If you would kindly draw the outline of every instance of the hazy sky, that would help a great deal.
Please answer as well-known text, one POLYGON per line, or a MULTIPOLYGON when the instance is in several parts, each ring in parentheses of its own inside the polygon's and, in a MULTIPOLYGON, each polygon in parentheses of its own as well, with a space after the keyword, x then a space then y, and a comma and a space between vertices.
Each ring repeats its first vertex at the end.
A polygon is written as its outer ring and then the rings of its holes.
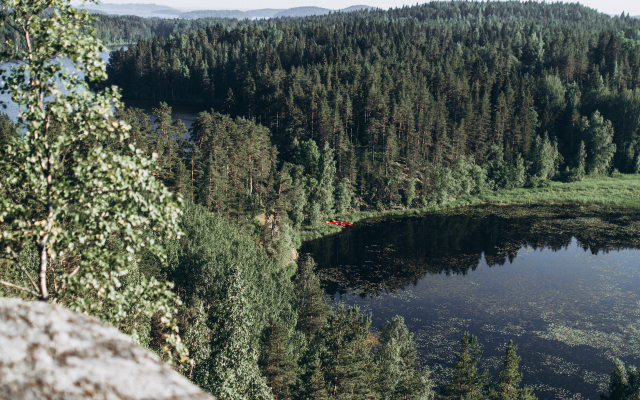
MULTIPOLYGON (((387 9, 393 7, 399 7, 416 4, 415 2, 398 0, 297 0, 242 0, 226 1, 204 0, 102 0, 103 3, 152 3, 169 6, 183 10, 204 9, 245 10, 265 8, 289 8, 303 6, 315 6, 333 9, 339 9, 354 5, 362 4, 387 9)), ((623 11, 632 15, 640 15, 640 0, 580 0, 579 3, 609 14, 621 14, 623 11)))

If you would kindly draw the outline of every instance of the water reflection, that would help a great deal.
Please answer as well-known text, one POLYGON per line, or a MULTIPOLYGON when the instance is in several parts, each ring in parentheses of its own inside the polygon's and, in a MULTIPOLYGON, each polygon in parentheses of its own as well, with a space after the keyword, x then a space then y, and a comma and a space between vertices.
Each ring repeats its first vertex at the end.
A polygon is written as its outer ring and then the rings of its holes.
POLYGON ((512 339, 518 344, 526 383, 534 386, 539 398, 599 398, 598 393, 606 388, 613 357, 620 358, 627 363, 638 365, 640 352, 640 277, 637 217, 613 213, 598 217, 587 215, 576 218, 540 218, 531 213, 524 217, 510 218, 490 213, 481 217, 465 215, 433 215, 362 222, 340 234, 305 243, 300 251, 314 254, 327 293, 338 303, 356 304, 373 313, 374 327, 397 314, 402 315, 416 336, 422 361, 433 369, 435 378, 442 380, 450 375, 458 342, 465 329, 477 335, 484 347, 483 367, 491 370, 495 377, 499 372, 504 343, 512 339))
POLYGON ((628 248, 640 248, 637 237, 622 241, 617 237, 609 237, 603 232, 595 238, 592 230, 558 226, 566 222, 559 218, 548 226, 553 231, 547 231, 540 225, 549 221, 538 218, 507 218, 491 214, 481 218, 463 215, 436 215, 424 217, 391 218, 357 223, 353 228, 343 230, 340 234, 305 243, 300 251, 313 254, 321 270, 328 294, 348 290, 356 290, 363 295, 376 295, 386 291, 394 291, 416 283, 427 274, 466 275, 477 268, 483 256, 489 267, 513 262, 523 247, 556 251, 564 250, 571 244, 574 236, 579 247, 594 254, 628 248))

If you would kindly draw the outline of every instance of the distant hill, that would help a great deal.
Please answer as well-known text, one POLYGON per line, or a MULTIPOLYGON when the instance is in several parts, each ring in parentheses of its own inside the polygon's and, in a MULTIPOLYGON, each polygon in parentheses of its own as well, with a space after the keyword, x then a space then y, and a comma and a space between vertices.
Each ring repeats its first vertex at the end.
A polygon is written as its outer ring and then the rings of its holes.
POLYGON ((270 18, 274 16, 276 14, 280 12, 285 11, 284 9, 260 9, 256 10, 251 10, 246 12, 246 13, 251 15, 251 18, 270 18))
POLYGON ((294 8, 288 9, 280 12, 274 15, 275 18, 282 17, 303 17, 313 15, 325 15, 334 10, 318 7, 296 7, 294 8))
POLYGON ((285 17, 304 17, 314 15, 325 15, 329 13, 338 11, 349 12, 370 9, 374 7, 363 5, 354 5, 341 10, 335 10, 319 7, 299 7, 288 9, 264 9, 244 11, 234 10, 200 10, 181 13, 180 18, 188 19, 207 18, 226 18, 249 19, 274 18, 285 17))
POLYGON ((88 3, 83 7, 95 14, 128 15, 133 15, 148 18, 175 18, 188 19, 211 18, 225 18, 242 20, 247 19, 263 19, 285 17, 303 17, 315 15, 325 15, 331 12, 349 12, 373 9, 374 7, 363 5, 355 5, 339 10, 334 10, 326 8, 309 6, 310 7, 298 7, 287 9, 272 9, 268 8, 245 11, 235 10, 198 10, 185 12, 175 8, 153 4, 146 4, 134 3, 122 4, 106 3, 98 4, 88 3))
POLYGON ((88 3, 83 6, 85 8, 93 13, 101 13, 115 15, 132 15, 144 17, 177 18, 183 11, 171 7, 152 4, 146 4, 134 3, 122 4, 106 3, 98 4, 88 3))
POLYGON ((343 12, 348 12, 364 10, 370 10, 376 8, 374 7, 373 7, 365 5, 355 5, 339 10, 343 12))
POLYGON ((240 20, 247 19, 247 18, 251 19, 251 17, 245 12, 237 10, 197 10, 188 12, 180 13, 180 18, 187 19, 210 18, 235 18, 240 20))

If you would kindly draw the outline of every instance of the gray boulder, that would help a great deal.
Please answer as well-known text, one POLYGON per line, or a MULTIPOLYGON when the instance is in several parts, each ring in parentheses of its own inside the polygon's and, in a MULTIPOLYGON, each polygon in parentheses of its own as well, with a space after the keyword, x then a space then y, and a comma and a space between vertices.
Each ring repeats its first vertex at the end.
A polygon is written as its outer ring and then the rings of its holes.
POLYGON ((49 399, 53 400, 98 399, 164 399, 168 400, 213 399, 184 377, 159 361, 155 355, 132 342, 131 338, 94 318, 73 312, 63 307, 42 302, 27 302, 16 299, 0 298, 0 399, 49 399))

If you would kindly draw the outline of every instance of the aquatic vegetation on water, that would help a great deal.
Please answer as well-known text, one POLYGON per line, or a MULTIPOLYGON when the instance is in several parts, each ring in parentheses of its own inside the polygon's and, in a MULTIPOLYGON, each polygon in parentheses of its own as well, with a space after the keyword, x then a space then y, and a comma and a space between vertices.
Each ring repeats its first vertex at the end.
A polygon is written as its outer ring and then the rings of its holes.
POLYGON ((300 251, 312 253, 320 268, 319 273, 327 290, 337 301, 360 305, 373 312, 374 327, 396 314, 402 315, 415 336, 421 362, 430 367, 437 382, 442 382, 450 376, 459 339, 465 330, 479 336, 484 352, 481 365, 497 376, 505 343, 512 339, 519 347, 525 384, 532 385, 540 398, 596 398, 606 387, 614 356, 634 366, 640 353, 640 266, 637 261, 640 247, 640 213, 633 210, 612 209, 599 215, 591 208, 559 206, 535 207, 509 207, 484 206, 442 211, 420 217, 400 218, 370 222, 338 235, 305 244, 300 251))

